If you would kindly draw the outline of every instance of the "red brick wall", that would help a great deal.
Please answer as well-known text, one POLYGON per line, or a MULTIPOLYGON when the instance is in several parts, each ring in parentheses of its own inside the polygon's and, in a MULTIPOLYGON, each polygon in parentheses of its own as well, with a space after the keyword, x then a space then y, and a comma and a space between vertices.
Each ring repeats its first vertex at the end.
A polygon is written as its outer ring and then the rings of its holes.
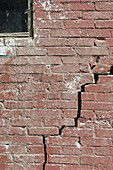
POLYGON ((33 7, 33 15, 34 38, 0 38, 0 170, 16 170, 20 169, 25 170, 97 170, 113 170, 113 149, 112 145, 113 133, 113 57, 113 0, 65 0, 34 0, 33 7))

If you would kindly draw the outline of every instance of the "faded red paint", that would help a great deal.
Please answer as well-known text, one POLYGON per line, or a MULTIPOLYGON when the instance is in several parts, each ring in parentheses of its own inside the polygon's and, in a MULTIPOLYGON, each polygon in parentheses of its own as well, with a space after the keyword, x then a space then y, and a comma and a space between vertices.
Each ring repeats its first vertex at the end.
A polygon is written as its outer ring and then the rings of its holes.
POLYGON ((33 7, 34 11, 33 15, 34 38, 0 38, 0 128, 0 169, 26 169, 30 170, 33 169, 40 170, 44 169, 49 170, 95 170, 100 169, 113 170, 113 149, 112 145, 113 131, 113 75, 109 75, 111 66, 113 65, 113 24, 112 19, 113 1, 107 0, 98 1, 84 0, 34 0, 33 7), (94 78, 94 74, 98 74, 98 80, 94 78))

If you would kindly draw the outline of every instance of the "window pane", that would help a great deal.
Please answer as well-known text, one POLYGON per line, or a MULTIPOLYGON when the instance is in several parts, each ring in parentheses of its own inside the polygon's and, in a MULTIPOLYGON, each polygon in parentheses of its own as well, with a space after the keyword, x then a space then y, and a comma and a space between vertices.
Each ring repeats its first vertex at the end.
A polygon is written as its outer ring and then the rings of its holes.
POLYGON ((26 32, 28 31, 28 25, 27 27, 28 19, 28 0, 0 0, 0 33, 5 33, 26 32))

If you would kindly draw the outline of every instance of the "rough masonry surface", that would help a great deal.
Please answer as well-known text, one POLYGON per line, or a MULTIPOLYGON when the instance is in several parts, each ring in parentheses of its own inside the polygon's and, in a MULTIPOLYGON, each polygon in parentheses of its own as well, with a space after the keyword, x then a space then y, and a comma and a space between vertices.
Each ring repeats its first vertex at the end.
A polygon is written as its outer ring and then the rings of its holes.
POLYGON ((11 37, 0 38, 0 170, 113 170, 113 0, 33 0, 33 19, 34 37, 25 38, 11 37))

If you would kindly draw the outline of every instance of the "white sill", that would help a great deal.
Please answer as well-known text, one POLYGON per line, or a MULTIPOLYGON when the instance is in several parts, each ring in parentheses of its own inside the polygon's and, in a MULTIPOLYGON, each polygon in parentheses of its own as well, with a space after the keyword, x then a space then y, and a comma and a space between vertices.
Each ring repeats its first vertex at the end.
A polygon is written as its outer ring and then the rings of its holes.
POLYGON ((16 37, 14 38, 21 37, 29 37, 29 32, 21 32, 17 33, 0 33, 0 37, 16 37))

